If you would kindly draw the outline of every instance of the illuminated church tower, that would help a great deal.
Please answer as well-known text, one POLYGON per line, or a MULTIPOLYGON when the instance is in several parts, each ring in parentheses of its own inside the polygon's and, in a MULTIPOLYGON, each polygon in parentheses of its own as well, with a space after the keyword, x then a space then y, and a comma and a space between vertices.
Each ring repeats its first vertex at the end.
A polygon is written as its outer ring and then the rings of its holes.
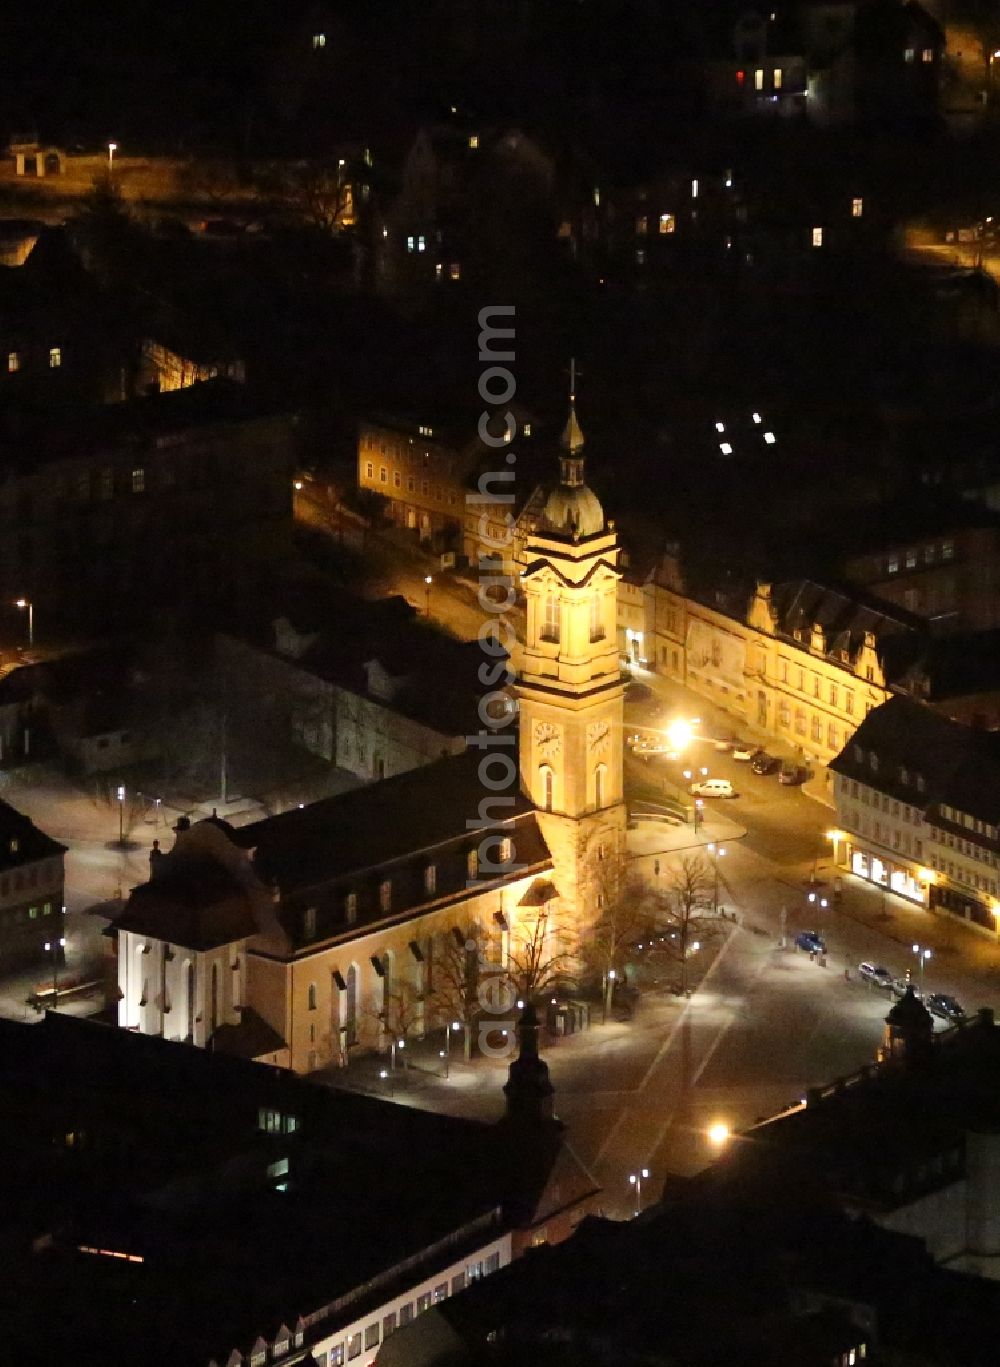
POLYGON ((613 524, 606 524, 600 501, 584 482, 584 438, 575 413, 575 370, 571 370, 570 412, 561 440, 560 481, 549 492, 537 528, 527 542, 523 583, 528 614, 519 691, 521 787, 539 810, 539 823, 553 858, 556 884, 569 912, 585 923, 599 916, 602 902, 614 894, 624 860, 626 817, 623 795, 623 688, 617 648, 616 605, 618 544, 613 524))

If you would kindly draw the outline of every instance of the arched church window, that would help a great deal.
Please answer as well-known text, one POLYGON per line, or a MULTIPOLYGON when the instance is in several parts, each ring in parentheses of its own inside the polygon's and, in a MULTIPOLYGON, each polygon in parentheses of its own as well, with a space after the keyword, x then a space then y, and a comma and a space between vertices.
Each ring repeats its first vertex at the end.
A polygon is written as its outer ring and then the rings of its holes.
POLYGON ((539 771, 541 800, 542 810, 549 811, 553 810, 554 792, 554 772, 550 766, 542 765, 539 771))
POLYGON ((595 804, 597 808, 601 808, 605 805, 607 785, 607 766, 603 763, 596 766, 594 776, 595 804))
POLYGON ((605 634, 602 611, 602 599, 600 593, 594 593, 590 600, 590 641, 594 642, 602 640, 605 634))
POLYGON ((561 629, 560 604, 558 596, 551 592, 545 598, 542 639, 553 642, 559 642, 561 629))

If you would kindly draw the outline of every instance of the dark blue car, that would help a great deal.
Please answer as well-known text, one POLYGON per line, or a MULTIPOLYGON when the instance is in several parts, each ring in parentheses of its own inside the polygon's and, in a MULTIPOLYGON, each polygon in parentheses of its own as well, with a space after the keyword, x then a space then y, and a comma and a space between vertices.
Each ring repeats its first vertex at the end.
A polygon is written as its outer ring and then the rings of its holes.
POLYGON ((826 951, 825 941, 819 933, 814 931, 804 931, 796 936, 795 943, 796 947, 810 953, 822 954, 826 951))

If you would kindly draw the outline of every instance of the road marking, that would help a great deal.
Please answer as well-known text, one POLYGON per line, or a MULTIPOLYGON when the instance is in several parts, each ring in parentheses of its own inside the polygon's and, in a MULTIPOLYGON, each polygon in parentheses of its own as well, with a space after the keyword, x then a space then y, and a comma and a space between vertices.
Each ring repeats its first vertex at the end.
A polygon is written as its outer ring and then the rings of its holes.
MULTIPOLYGON (((654 1057, 645 1074, 631 1093, 633 1097, 639 1096, 646 1090, 662 1060, 670 1050, 676 1037, 695 1001, 693 995, 686 1003, 664 1042, 654 1057)), ((735 928, 722 947, 702 980, 698 990, 706 985, 738 936, 744 933, 739 928, 735 928)), ((604 1155, 626 1117, 627 1110, 623 1109, 606 1136, 593 1161, 596 1165, 603 1159, 604 1155)))

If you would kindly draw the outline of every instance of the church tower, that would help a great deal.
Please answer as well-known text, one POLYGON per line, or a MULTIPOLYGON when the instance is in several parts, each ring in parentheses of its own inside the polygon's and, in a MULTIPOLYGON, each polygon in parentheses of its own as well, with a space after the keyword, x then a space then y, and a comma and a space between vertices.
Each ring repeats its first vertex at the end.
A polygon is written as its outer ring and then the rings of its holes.
POLYGON ((612 524, 606 524, 601 504, 584 480, 584 439, 575 410, 575 372, 572 368, 569 416, 561 440, 559 482, 549 492, 536 529, 528 540, 522 585, 526 596, 527 624, 519 689, 521 786, 539 811, 539 823, 554 860, 556 886, 570 915, 584 925, 596 919, 604 902, 615 893, 624 861, 626 817, 623 795, 623 687, 617 647, 617 537, 612 524))

